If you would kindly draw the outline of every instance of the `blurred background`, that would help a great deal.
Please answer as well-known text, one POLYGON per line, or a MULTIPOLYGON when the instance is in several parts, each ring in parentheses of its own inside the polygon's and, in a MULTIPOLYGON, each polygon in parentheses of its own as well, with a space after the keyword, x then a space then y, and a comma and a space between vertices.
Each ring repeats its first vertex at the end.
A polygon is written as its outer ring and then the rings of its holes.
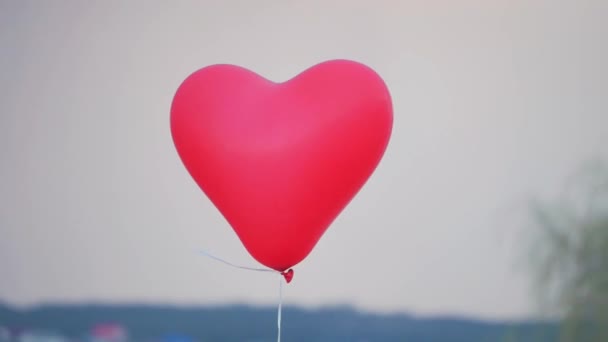
POLYGON ((267 274, 234 269, 196 254, 201 248, 236 263, 257 267, 232 230, 190 177, 175 152, 169 129, 169 105, 178 86, 193 71, 214 63, 231 63, 246 67, 274 81, 284 81, 316 63, 335 58, 353 59, 372 67, 386 81, 394 102, 393 138, 378 169, 305 260, 295 268, 296 277, 284 290, 283 341, 608 341, 608 23, 608 2, 600 0, 558 1, 408 1, 286 1, 0 0, 0 341, 275 341, 278 279, 267 274))

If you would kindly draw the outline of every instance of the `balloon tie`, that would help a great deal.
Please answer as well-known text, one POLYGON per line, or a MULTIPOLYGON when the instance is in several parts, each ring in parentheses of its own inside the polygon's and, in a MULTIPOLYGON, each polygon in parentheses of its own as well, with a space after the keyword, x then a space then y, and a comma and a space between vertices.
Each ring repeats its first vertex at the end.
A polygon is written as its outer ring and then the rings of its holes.
POLYGON ((267 268, 256 268, 237 265, 215 256, 205 251, 200 250, 200 253, 205 256, 230 266, 241 269, 260 272, 268 272, 278 274, 280 275, 279 280, 279 299, 277 317, 277 326, 278 330, 277 335, 277 342, 280 342, 281 338, 281 318, 282 314, 283 288, 283 279, 288 283, 290 283, 293 277, 294 273, 293 269, 289 269, 284 271, 277 271, 273 269, 267 268))

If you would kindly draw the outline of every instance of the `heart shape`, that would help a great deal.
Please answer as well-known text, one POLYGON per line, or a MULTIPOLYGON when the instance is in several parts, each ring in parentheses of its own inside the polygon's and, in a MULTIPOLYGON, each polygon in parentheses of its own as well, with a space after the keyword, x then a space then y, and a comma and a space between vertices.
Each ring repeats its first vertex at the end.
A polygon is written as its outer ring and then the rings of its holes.
POLYGON ((190 175, 230 224, 249 253, 260 263, 281 272, 301 262, 312 250, 325 231, 371 176, 383 156, 391 134, 393 120, 391 97, 383 80, 370 68, 354 61, 332 60, 315 65, 286 82, 274 83, 251 71, 234 65, 222 64, 205 67, 188 76, 176 91, 171 108, 171 133, 178 153, 190 175))

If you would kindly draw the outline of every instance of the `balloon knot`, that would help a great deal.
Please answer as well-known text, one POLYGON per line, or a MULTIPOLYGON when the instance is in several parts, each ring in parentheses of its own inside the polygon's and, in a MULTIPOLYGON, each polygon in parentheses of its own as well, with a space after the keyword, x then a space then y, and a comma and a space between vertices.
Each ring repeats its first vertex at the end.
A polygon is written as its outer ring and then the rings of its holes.
POLYGON ((281 274, 285 279, 287 283, 290 283, 293 277, 294 273, 293 269, 288 269, 288 270, 281 272, 281 274))

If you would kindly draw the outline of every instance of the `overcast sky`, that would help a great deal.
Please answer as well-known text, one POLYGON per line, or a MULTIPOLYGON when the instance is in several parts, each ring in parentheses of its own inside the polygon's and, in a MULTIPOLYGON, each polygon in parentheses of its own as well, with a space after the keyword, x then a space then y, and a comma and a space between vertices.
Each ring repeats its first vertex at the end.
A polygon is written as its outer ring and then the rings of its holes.
POLYGON ((309 257, 295 269, 295 278, 286 291, 286 303, 309 305, 349 304, 373 311, 406 311, 424 315, 457 314, 495 318, 518 318, 533 312, 526 279, 517 264, 525 229, 520 220, 529 196, 553 197, 570 174, 587 159, 608 156, 608 26, 606 1, 345 1, 104 1, 48 1, 0 0, 0 301, 21 305, 66 301, 95 301, 200 304, 235 302, 275 304, 278 284, 275 276, 233 269, 195 254, 200 247, 237 263, 256 266, 230 227, 190 178, 174 150, 169 129, 169 107, 176 88, 188 74, 211 63, 238 63, 276 81, 286 80, 315 63, 334 58, 352 59, 371 66, 384 78, 393 96, 395 117, 392 140, 376 173, 326 233, 309 257))

